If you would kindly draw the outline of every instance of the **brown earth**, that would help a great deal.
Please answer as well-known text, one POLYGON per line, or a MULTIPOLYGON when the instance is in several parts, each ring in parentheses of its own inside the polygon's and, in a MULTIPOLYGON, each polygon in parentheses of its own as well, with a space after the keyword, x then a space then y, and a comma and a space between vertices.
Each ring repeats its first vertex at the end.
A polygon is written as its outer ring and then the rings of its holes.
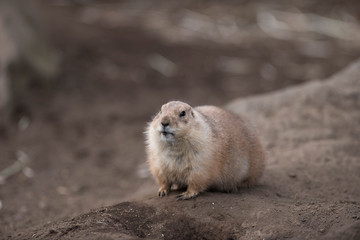
MULTIPOLYGON (((346 3, 334 1, 330 4, 319 1, 284 3, 243 1, 240 5, 230 0, 221 4, 215 1, 201 3, 154 1, 144 7, 124 1, 117 3, 110 1, 85 5, 66 0, 60 1, 37 1, 40 19, 50 37, 64 56, 63 70, 55 86, 43 89, 34 86, 14 113, 12 125, 0 128, 0 169, 5 169, 20 157, 30 159, 27 168, 0 184, 0 236, 4 239, 62 239, 66 238, 113 239, 240 239, 330 238, 339 239, 358 239, 360 233, 359 148, 359 64, 345 73, 323 83, 315 82, 296 88, 236 102, 228 107, 257 122, 268 153, 268 165, 261 185, 236 194, 206 193, 191 201, 176 202, 173 196, 161 199, 154 197, 157 187, 152 179, 144 170, 145 157, 143 135, 145 124, 163 103, 172 99, 180 99, 195 105, 207 104, 222 105, 235 98, 271 91, 318 78, 324 79, 347 65, 359 56, 360 48, 356 43, 308 33, 302 36, 305 40, 320 41, 326 51, 316 57, 303 50, 307 45, 293 39, 281 40, 267 36, 256 27, 255 13, 260 7, 276 5, 276 9, 287 11, 295 8, 335 19, 345 12, 358 19, 360 12, 358 1, 346 3), (241 18, 249 33, 240 44, 216 38, 203 39, 196 35, 185 39, 169 39, 167 33, 176 34, 176 20, 170 30, 165 27, 156 32, 152 24, 155 17, 172 15, 182 18, 184 8, 215 18, 230 10, 234 16, 241 18), (150 59, 160 54, 175 63, 177 71, 173 74, 162 73, 151 67, 150 59), (111 10, 140 10, 139 16, 116 19, 111 10), (229 70, 229 58, 241 68, 240 72, 229 70), (144 13, 155 12, 159 14, 149 15, 144 13), (61 1, 71 5, 59 5, 61 1)), ((188 18, 194 18, 194 13, 185 12, 188 18)))

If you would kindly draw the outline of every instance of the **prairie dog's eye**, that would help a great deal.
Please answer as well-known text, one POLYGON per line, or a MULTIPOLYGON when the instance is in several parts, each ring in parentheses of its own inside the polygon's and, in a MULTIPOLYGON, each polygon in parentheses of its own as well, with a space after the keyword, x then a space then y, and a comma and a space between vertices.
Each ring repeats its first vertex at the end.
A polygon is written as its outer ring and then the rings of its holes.
POLYGON ((186 114, 185 110, 184 112, 183 110, 179 115, 179 117, 184 117, 186 114))

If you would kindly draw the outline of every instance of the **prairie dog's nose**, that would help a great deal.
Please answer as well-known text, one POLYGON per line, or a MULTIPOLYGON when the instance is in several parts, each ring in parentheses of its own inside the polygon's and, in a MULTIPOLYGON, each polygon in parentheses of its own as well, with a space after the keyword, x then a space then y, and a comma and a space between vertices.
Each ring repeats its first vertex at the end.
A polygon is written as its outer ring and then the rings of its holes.
POLYGON ((169 122, 166 122, 162 121, 161 123, 163 127, 165 127, 169 125, 169 122))
POLYGON ((161 124, 164 128, 165 127, 169 126, 170 121, 169 117, 165 116, 163 119, 162 117, 161 124))

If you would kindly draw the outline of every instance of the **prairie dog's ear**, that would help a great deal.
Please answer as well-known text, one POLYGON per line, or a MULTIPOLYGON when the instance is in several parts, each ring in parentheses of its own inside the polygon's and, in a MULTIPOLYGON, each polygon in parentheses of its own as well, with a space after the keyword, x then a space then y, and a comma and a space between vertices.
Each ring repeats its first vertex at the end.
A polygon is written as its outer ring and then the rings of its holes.
POLYGON ((195 117, 193 110, 191 110, 191 113, 192 117, 195 117))

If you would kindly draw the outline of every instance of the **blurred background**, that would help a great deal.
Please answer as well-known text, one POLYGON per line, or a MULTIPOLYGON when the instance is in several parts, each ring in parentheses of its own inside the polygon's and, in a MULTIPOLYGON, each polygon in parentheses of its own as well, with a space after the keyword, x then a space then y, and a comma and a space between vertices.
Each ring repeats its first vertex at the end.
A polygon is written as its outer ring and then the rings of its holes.
POLYGON ((310 80, 323 79, 338 71, 360 56, 360 2, 336 0, 325 1, 315 0, 271 1, 230 0, 226 1, 187 1, 137 0, 126 1, 104 0, 0 0, 0 235, 62 217, 75 215, 89 209, 140 198, 148 194, 153 194, 157 187, 146 170, 143 132, 147 123, 164 102, 171 100, 183 100, 192 105, 223 105, 233 99, 273 91, 310 80))

